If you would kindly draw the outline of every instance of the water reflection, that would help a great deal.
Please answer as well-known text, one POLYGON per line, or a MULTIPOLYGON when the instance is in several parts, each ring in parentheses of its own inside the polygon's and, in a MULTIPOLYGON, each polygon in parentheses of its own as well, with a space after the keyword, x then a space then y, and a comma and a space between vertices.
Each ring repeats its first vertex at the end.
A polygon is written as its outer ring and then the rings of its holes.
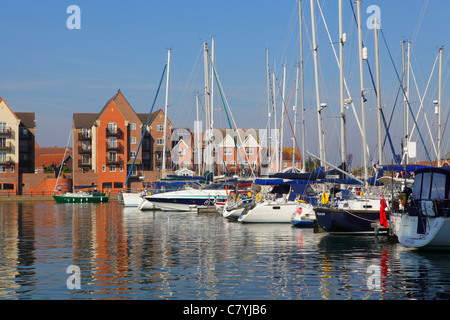
POLYGON ((448 299, 450 291, 450 261, 448 254, 422 252, 403 248, 398 244, 389 243, 385 238, 344 236, 334 236, 322 233, 318 235, 309 229, 296 229, 287 224, 248 224, 232 223, 215 214, 148 212, 125 208, 114 202, 105 204, 71 204, 2 202, 0 206, 0 299, 251 299, 448 299), (81 271, 81 290, 70 290, 66 285, 69 265, 78 265, 81 271))

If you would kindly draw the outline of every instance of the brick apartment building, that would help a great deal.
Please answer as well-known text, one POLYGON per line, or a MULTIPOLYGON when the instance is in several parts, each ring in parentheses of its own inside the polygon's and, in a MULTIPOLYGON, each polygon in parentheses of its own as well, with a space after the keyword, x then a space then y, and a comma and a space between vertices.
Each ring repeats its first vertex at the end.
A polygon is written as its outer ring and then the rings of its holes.
POLYGON ((172 123, 167 118, 167 130, 166 139, 164 143, 164 112, 159 110, 149 114, 135 112, 120 90, 108 101, 99 113, 73 113, 73 159, 74 163, 73 180, 74 187, 96 185, 99 190, 117 192, 123 190, 131 165, 136 157, 130 176, 128 187, 134 188, 140 184, 139 176, 159 178, 160 176, 154 173, 161 170, 163 146, 166 142, 166 160, 169 168, 172 123), (140 148, 138 149, 143 133, 144 137, 140 148), (144 128, 148 118, 148 126, 144 128))
POLYGON ((24 173, 29 173, 34 172, 35 134, 35 116, 34 112, 13 112, 4 99, 0 98, 0 193, 22 194, 22 177, 24 173))

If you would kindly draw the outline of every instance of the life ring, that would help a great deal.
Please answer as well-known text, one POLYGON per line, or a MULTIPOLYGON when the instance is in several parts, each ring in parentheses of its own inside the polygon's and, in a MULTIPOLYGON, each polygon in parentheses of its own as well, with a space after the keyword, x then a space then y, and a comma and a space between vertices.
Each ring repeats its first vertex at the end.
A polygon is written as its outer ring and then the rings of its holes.
POLYGON ((259 202, 262 200, 262 196, 259 192, 256 196, 256 201, 259 202))
POLYGON ((329 200, 329 196, 328 193, 323 193, 321 198, 322 202, 322 204, 327 204, 329 200))

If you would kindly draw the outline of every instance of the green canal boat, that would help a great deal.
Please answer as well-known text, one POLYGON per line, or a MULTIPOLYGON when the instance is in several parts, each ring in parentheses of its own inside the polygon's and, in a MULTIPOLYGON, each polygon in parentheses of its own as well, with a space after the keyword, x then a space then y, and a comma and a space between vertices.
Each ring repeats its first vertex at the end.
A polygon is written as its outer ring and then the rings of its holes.
POLYGON ((75 193, 67 192, 66 193, 59 195, 53 195, 53 197, 57 203, 104 203, 108 202, 110 196, 105 193, 89 192, 79 192, 75 193))

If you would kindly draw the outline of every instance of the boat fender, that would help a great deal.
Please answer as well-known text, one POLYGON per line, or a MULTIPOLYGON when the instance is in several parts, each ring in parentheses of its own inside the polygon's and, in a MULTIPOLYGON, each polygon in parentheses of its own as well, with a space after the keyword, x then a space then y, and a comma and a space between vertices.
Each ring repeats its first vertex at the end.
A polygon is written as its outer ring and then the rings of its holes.
POLYGON ((261 193, 257 193, 256 197, 256 201, 260 202, 262 200, 262 196, 261 193))
POLYGON ((323 193, 322 196, 322 204, 327 204, 329 199, 329 197, 328 193, 323 193))
POLYGON ((302 203, 307 203, 305 200, 299 199, 298 198, 297 202, 302 203))

